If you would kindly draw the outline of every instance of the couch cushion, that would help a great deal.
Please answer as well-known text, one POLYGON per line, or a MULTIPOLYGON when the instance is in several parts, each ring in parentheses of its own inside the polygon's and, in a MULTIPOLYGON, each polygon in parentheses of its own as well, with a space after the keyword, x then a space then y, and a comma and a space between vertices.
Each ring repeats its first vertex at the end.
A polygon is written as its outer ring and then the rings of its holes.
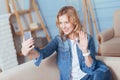
POLYGON ((116 37, 113 38, 101 44, 100 47, 101 54, 109 53, 110 54, 120 54, 120 38, 116 37))
POLYGON ((18 66, 5 71, 1 73, 0 74, 0 80, 59 80, 59 73, 56 62, 56 54, 55 54, 51 55, 51 56, 47 58, 42 61, 39 67, 36 67, 33 62, 34 61, 30 61, 25 63, 18 66))
POLYGON ((114 30, 115 36, 119 37, 118 36, 120 37, 120 10, 116 10, 114 16, 114 30))

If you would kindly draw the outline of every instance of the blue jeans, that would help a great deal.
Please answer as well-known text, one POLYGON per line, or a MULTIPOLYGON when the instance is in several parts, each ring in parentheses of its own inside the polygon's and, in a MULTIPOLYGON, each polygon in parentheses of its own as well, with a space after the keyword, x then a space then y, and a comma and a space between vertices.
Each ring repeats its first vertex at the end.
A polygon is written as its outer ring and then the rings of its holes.
POLYGON ((112 80, 112 74, 110 70, 109 70, 106 72, 101 71, 99 70, 95 70, 97 71, 93 72, 93 74, 84 76, 81 80, 112 80))

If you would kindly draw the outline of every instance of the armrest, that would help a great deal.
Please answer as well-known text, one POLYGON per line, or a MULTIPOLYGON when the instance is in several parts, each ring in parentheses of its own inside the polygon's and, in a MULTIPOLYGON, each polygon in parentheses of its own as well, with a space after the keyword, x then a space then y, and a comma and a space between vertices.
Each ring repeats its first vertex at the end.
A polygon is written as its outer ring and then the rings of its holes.
POLYGON ((42 61, 39 67, 37 67, 35 66, 33 61, 30 61, 25 63, 13 68, 1 73, 0 74, 0 80, 42 80, 40 79, 45 80, 59 80, 59 73, 56 63, 55 56, 51 56, 53 57, 49 57, 42 61))
POLYGON ((102 61, 108 66, 109 66, 113 74, 112 74, 114 79, 111 80, 120 80, 120 70, 119 65, 120 67, 119 61, 120 63, 120 57, 115 57, 101 56, 96 56, 97 59, 102 61))
POLYGON ((114 31, 112 27, 111 29, 109 29, 105 31, 98 34, 97 36, 99 44, 103 43, 103 42, 108 40, 112 38, 114 35, 114 31))

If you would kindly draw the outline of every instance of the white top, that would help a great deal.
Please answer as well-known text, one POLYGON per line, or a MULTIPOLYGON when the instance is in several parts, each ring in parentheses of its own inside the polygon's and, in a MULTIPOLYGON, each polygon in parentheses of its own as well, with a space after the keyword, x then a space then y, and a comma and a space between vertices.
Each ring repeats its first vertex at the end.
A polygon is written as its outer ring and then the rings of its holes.
POLYGON ((79 80, 83 78, 83 77, 87 74, 83 72, 80 68, 78 58, 76 46, 76 42, 72 40, 71 39, 71 43, 72 57, 72 67, 71 76, 71 80, 79 80))

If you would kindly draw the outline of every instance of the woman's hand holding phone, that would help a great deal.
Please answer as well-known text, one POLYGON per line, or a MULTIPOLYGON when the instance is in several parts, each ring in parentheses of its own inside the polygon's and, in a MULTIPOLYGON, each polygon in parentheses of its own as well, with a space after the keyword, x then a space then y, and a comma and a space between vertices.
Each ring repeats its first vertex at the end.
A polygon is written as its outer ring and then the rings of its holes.
POLYGON ((34 45, 34 41, 31 35, 31 32, 29 31, 25 32, 24 31, 23 43, 22 41, 22 46, 21 50, 23 55, 26 56, 28 55, 31 50, 35 47, 34 45))

